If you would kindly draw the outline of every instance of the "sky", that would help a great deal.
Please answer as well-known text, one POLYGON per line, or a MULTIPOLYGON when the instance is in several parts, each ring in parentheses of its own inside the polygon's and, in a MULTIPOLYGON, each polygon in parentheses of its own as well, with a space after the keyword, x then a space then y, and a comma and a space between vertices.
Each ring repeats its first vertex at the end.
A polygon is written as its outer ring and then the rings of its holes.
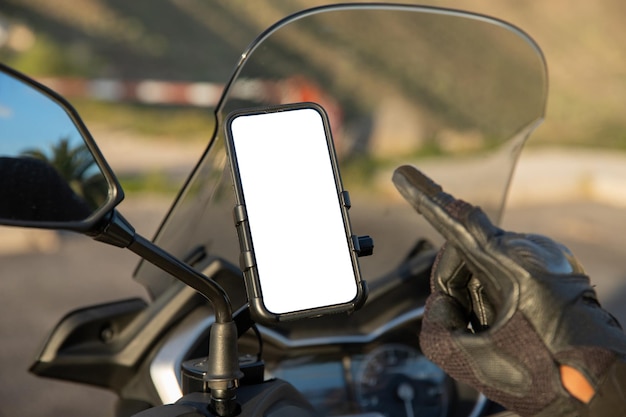
POLYGON ((45 152, 62 138, 69 138, 71 143, 79 147, 83 142, 80 133, 70 117, 60 105, 47 96, 21 81, 8 74, 4 73, 0 75, 0 156, 17 156, 26 150, 36 148, 45 152))

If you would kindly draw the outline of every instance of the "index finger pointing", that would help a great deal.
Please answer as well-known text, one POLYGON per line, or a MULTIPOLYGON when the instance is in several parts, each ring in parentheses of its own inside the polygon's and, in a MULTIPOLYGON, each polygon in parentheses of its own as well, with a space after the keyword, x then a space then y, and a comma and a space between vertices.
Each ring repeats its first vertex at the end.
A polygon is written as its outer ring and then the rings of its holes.
POLYGON ((455 198, 451 195, 443 191, 442 187, 414 167, 406 165, 396 169, 393 175, 393 181, 397 189, 403 196, 447 241, 466 255, 478 246, 483 247, 491 236, 501 230, 493 225, 481 209, 463 201, 455 198))

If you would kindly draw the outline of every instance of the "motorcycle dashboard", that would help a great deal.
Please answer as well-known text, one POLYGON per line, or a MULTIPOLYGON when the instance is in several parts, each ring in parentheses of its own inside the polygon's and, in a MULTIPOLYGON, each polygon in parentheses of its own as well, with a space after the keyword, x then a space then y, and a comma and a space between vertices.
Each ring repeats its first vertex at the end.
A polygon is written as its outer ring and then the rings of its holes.
POLYGON ((484 397, 470 387, 456 382, 423 355, 419 348, 415 328, 419 328, 419 321, 406 322, 403 333, 395 332, 371 343, 324 344, 310 345, 305 348, 290 351, 289 358, 281 355, 286 350, 272 349, 270 340, 265 342, 269 351, 264 355, 266 360, 266 378, 279 378, 292 384, 305 396, 322 415, 346 417, 351 416, 380 416, 463 417, 480 415, 486 401, 484 397))

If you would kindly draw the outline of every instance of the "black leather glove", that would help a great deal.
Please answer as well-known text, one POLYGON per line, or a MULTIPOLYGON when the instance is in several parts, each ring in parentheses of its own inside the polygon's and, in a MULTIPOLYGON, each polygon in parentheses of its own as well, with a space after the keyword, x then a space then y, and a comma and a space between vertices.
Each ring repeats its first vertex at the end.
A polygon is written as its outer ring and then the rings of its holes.
POLYGON ((493 225, 482 210, 444 193, 440 187, 413 167, 403 166, 394 171, 393 181, 400 192, 448 241, 434 264, 431 283, 432 293, 427 302, 420 341, 423 352, 453 377, 474 386, 488 397, 523 416, 566 416, 619 417, 626 416, 626 337, 615 319, 600 306, 595 293, 581 267, 567 248, 543 236, 507 232, 493 225))

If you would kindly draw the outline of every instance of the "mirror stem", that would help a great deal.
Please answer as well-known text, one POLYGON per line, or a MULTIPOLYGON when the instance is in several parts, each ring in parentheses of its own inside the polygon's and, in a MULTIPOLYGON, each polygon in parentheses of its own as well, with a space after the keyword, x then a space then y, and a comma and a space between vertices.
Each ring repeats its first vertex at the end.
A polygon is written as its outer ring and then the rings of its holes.
POLYGON ((210 341, 209 352, 207 359, 207 373, 204 378, 205 384, 211 396, 211 406, 218 416, 229 417, 236 414, 238 407, 236 399, 236 390, 243 375, 239 368, 237 342, 238 337, 236 324, 233 319, 232 308, 228 295, 219 284, 194 269, 135 232, 134 228, 117 210, 113 210, 98 231, 90 235, 95 239, 122 248, 127 248, 149 262, 196 290, 212 304, 215 315, 215 322, 211 327, 209 337, 210 341))
POLYGON ((232 308, 228 295, 219 284, 197 271, 135 232, 134 228, 130 224, 118 211, 114 210, 111 216, 106 219, 106 223, 99 232, 91 236, 95 239, 122 248, 127 248, 149 262, 170 274, 180 281, 196 290, 212 304, 215 312, 215 319, 217 323, 232 323, 232 308))
POLYGON ((232 322, 232 310, 230 301, 225 291, 215 282, 177 259, 137 233, 134 240, 127 248, 140 256, 144 259, 172 275, 185 284, 193 288, 210 301, 214 308, 217 323, 228 323, 232 322))

